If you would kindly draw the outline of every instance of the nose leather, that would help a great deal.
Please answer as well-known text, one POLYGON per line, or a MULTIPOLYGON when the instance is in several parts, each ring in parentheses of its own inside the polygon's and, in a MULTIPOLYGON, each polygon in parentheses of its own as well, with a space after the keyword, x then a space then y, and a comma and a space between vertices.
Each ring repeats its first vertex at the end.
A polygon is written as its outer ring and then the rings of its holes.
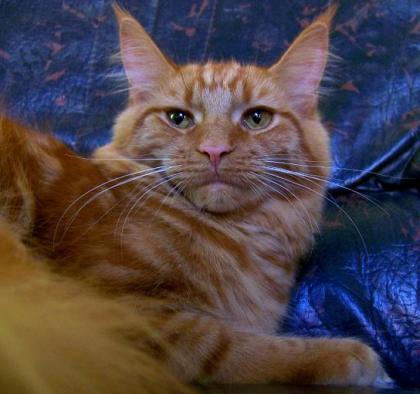
POLYGON ((226 155, 232 151, 231 147, 227 145, 201 145, 199 149, 200 152, 207 155, 212 165, 217 172, 217 170, 220 164, 222 156, 226 155))

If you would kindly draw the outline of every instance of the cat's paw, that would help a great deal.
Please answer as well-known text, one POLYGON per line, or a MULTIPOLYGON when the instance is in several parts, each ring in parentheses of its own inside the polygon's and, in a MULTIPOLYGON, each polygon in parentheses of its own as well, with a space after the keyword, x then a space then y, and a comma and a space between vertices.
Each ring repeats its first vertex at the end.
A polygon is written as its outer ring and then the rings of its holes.
POLYGON ((388 376, 384 369, 383 368, 381 372, 379 375, 375 380, 374 384, 373 385, 377 388, 386 389, 395 388, 396 386, 395 382, 388 376))
POLYGON ((381 364, 378 354, 370 347, 357 340, 349 339, 345 339, 338 341, 340 342, 337 350, 343 358, 340 364, 339 354, 337 356, 338 367, 341 363, 342 368, 339 374, 337 384, 365 386, 390 387, 392 381, 385 372, 381 364))

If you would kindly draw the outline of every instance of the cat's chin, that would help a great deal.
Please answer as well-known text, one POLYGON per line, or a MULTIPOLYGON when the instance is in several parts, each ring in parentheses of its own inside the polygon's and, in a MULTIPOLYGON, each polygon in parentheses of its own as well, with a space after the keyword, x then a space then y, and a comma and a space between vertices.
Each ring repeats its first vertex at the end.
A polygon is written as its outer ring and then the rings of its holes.
POLYGON ((222 182, 213 182, 199 187, 189 196, 192 203, 200 209, 215 213, 227 213, 239 209, 245 202, 247 192, 235 186, 222 182))

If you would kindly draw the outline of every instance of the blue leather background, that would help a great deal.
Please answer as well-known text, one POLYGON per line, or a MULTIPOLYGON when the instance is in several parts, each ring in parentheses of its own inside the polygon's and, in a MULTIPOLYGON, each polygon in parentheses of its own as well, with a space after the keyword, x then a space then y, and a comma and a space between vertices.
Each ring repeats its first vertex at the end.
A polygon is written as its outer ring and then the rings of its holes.
MULTIPOLYGON (((333 53, 339 57, 331 62, 324 88, 328 93, 321 102, 322 113, 331 133, 335 167, 323 230, 313 251, 304 263, 283 330, 304 335, 358 336, 375 347, 382 356, 389 374, 403 387, 420 387, 420 234, 418 181, 420 169, 419 140, 420 104, 420 2, 416 0, 342 0, 333 28, 332 39, 333 53), (353 188, 367 197, 362 196, 342 187, 353 188)), ((123 108, 126 97, 121 66, 109 59, 117 50, 116 28, 109 0, 0 0, 0 90, 9 114, 29 123, 54 130, 57 136, 79 152, 86 153, 108 141, 114 116, 123 108)), ((244 62, 267 64, 274 61, 303 27, 329 3, 325 0, 195 0, 128 0, 119 2, 137 17, 165 51, 177 61, 236 58, 244 62)))

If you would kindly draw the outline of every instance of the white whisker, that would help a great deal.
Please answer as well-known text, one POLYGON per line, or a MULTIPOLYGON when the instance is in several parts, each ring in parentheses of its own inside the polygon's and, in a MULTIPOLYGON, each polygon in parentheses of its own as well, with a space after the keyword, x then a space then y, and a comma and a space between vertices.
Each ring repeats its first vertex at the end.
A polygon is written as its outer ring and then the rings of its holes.
POLYGON ((136 175, 152 170, 150 169, 146 169, 141 171, 140 171, 123 175, 109 180, 98 185, 90 189, 81 195, 75 200, 71 203, 69 205, 65 210, 59 219, 56 225, 53 238, 53 247, 54 249, 55 242, 57 235, 58 230, 62 221, 69 210, 84 197, 106 185, 119 180, 122 179, 136 176, 136 175))
MULTIPOLYGON (((147 176, 158 174, 167 170, 169 168, 165 166, 160 166, 155 168, 150 168, 140 171, 134 173, 126 174, 103 183, 91 189, 83 194, 69 205, 64 212, 57 223, 56 230, 57 231, 62 220, 70 209, 79 201, 84 197, 93 192, 107 185, 120 179, 124 179, 123 180, 111 186, 106 188, 95 194, 86 201, 83 204, 72 216, 66 226, 60 239, 61 241, 82 210, 93 201, 98 198, 105 193, 122 186, 128 183, 139 180, 147 176)), ((56 231, 53 240, 53 246, 56 244, 56 231)))
MULTIPOLYGON (((284 158, 280 157, 281 161, 275 160, 278 158, 274 156, 260 156, 258 159, 263 162, 268 163, 282 165, 290 165, 298 167, 311 168, 319 168, 335 170, 371 175, 379 176, 384 178, 393 179, 400 179, 402 177, 383 174, 378 172, 368 171, 361 169, 350 168, 346 167, 342 167, 334 164, 330 164, 326 161, 304 160, 299 160, 300 162, 296 164, 296 159, 291 159, 289 155, 285 155, 284 158), (328 165, 314 164, 306 164, 309 163, 327 163, 328 165)), ((344 182, 344 179, 335 178, 336 181, 344 182)))
POLYGON ((343 189, 351 192, 357 195, 361 198, 367 201, 380 210, 388 216, 390 216, 388 212, 372 199, 357 191, 341 185, 331 179, 335 178, 329 178, 310 174, 293 171, 287 169, 276 167, 266 167, 271 171, 283 173, 289 175, 296 177, 300 177, 309 180, 323 181, 327 181, 336 186, 343 189))
MULTIPOLYGON (((292 195, 301 206, 305 212, 305 215, 310 224, 312 232, 316 232, 320 233, 320 229, 317 222, 313 219, 309 213, 308 209, 304 206, 303 202, 291 191, 284 186, 273 180, 268 177, 268 175, 263 175, 263 179, 267 182, 269 182, 283 189, 288 193, 292 195), (316 229, 313 227, 316 226, 316 229)), ((274 188, 264 183, 265 186, 268 187, 275 192, 279 194, 283 197, 287 199, 287 200, 294 210, 301 221, 305 226, 306 222, 303 219, 298 210, 295 204, 288 198, 286 194, 280 192, 274 188)))
POLYGON ((366 243, 363 237, 359 228, 349 214, 338 204, 333 200, 329 198, 325 195, 297 182, 291 181, 290 179, 284 178, 275 174, 270 173, 269 175, 279 179, 285 182, 292 184, 309 191, 321 197, 326 200, 332 204, 343 213, 353 226, 355 229, 362 243, 364 251, 368 256, 368 252, 366 243))
MULTIPOLYGON (((168 182, 172 179, 179 175, 175 174, 161 180, 154 184, 154 185, 149 187, 145 190, 141 190, 138 194, 143 193, 137 198, 136 199, 134 203, 130 208, 125 216, 125 218, 121 227, 121 242, 122 240, 125 228, 132 211, 138 206, 142 199, 148 195, 154 190, 168 182)), ((121 216, 120 216, 119 220, 118 220, 116 228, 118 228, 121 216)), ((143 203, 147 201, 147 199, 151 197, 149 196, 143 203)))

